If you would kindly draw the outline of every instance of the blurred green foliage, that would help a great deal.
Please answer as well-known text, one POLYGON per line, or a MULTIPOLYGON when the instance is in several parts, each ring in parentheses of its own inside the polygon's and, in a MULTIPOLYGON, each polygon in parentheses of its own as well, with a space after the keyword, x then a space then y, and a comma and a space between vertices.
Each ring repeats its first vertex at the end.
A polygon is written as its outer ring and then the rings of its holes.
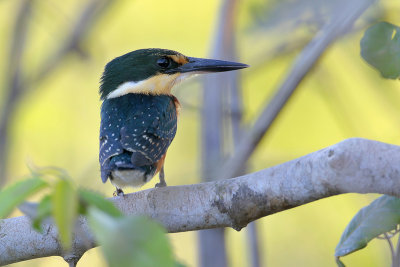
POLYGON ((392 24, 385 22, 380 22, 367 29, 361 41, 361 54, 364 59, 378 70, 384 78, 397 79, 400 77, 400 28, 392 24))
MULTIPOLYGON (((398 232, 398 227, 400 224, 400 199, 395 197, 384 195, 359 211, 351 221, 343 233, 335 251, 336 263, 341 267, 346 266, 341 262, 340 257, 347 255, 365 247, 374 238, 382 234, 386 234, 386 238, 390 245, 392 257, 392 266, 398 266, 400 263, 400 242, 397 247, 392 245, 391 241, 386 233, 393 231, 398 232)), ((370 64, 380 71, 384 78, 394 79, 399 77, 400 73, 400 48, 399 27, 386 22, 380 22, 368 28, 360 42, 361 50, 361 56, 370 64)))
POLYGON ((40 201, 37 207, 36 213, 34 217, 33 216, 32 224, 35 230, 39 232, 43 232, 41 225, 43 221, 51 216, 53 209, 52 199, 51 195, 45 195, 40 201))
POLYGON ((20 181, 2 190, 0 196, 0 218, 4 218, 8 216, 13 210, 17 206, 23 202, 29 197, 41 189, 45 188, 48 184, 38 177, 34 177, 26 180, 20 181))
POLYGON ((88 213, 87 209, 91 206, 92 206, 108 215, 116 218, 118 217, 122 217, 122 213, 114 206, 114 204, 109 201, 106 200, 101 196, 99 194, 87 189, 79 189, 78 194, 79 192, 80 202, 81 204, 80 208, 82 208, 81 213, 86 214, 88 213))
POLYGON ((107 214, 95 208, 90 208, 88 212, 88 220, 91 228, 95 234, 108 263, 110 267, 125 266, 136 266, 145 267, 160 266, 171 267, 176 266, 173 256, 172 250, 165 232, 161 226, 147 218, 138 216, 124 217, 113 218, 107 214))
MULTIPOLYGON (((97 193, 83 189, 76 189, 71 180, 64 177, 57 177, 60 179, 54 183, 49 194, 44 196, 37 206, 25 204, 27 215, 32 217, 32 222, 35 229, 41 232, 41 224, 55 222, 62 247, 67 251, 71 248, 73 235, 78 226, 77 221, 78 215, 86 215, 91 230, 102 250, 109 266, 145 267, 160 266, 171 267, 184 266, 174 260, 172 249, 163 227, 149 219, 142 216, 124 216, 112 203, 97 193), (54 220, 49 221, 50 217, 54 220)), ((0 218, 4 218, 13 209, 31 195, 44 188, 48 185, 39 175, 13 184, 0 192, 0 200, 2 200, 0 218)), ((46 174, 46 171, 42 169, 41 173, 46 174)))
POLYGON ((52 214, 58 229, 59 229, 59 234, 62 246, 67 250, 69 250, 72 243, 72 235, 74 228, 75 223, 78 212, 78 208, 77 193, 75 189, 70 181, 64 179, 60 179, 55 185, 54 189, 54 193, 52 195, 52 214))

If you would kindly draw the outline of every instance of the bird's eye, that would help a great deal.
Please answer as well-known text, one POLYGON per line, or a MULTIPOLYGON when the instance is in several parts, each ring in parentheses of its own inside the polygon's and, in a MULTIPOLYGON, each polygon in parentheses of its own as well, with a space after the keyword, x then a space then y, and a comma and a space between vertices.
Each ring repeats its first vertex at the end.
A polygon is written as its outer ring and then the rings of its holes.
POLYGON ((167 57, 162 57, 158 59, 157 62, 158 65, 163 68, 167 68, 170 64, 170 59, 167 57))

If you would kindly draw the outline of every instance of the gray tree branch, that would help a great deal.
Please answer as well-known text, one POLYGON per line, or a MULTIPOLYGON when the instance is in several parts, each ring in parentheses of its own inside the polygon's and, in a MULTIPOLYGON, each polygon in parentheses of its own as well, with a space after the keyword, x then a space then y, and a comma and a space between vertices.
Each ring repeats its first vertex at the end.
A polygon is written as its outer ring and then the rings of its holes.
MULTIPOLYGON (((231 179, 191 185, 165 187, 141 191, 121 197, 112 198, 117 207, 126 214, 145 215, 157 220, 170 232, 180 232, 221 227, 231 227, 239 231, 250 222, 266 216, 324 198, 345 193, 375 193, 386 194, 400 197, 400 147, 375 141, 357 138, 353 138, 293 160, 258 172, 231 179)), ((28 217, 22 216, 0 221, 0 264, 2 265, 35 258, 51 256, 64 256, 64 258, 79 258, 87 250, 95 246, 95 242, 83 218, 79 221, 81 231, 75 237, 72 254, 64 255, 57 238, 57 231, 53 225, 47 225, 43 235, 33 231, 28 217)))
POLYGON ((346 2, 346 4, 337 8, 337 12, 332 17, 331 21, 327 23, 303 50, 296 60, 291 70, 283 83, 268 105, 263 110, 252 128, 244 136, 240 142, 234 154, 223 166, 217 176, 221 178, 227 178, 236 177, 255 149, 273 123, 280 112, 295 91, 298 86, 316 63, 320 57, 330 44, 339 37, 349 31, 356 20, 374 1, 372 0, 357 0, 346 2))

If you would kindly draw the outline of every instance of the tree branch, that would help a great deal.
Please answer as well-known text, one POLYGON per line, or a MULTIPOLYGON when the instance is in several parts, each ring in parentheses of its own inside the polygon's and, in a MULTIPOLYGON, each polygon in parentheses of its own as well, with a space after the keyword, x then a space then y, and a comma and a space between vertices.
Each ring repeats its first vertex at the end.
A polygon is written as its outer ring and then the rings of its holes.
POLYGON ((107 9, 114 2, 110 0, 89 0, 81 12, 76 18, 70 32, 66 34, 66 38, 64 42, 62 42, 55 52, 48 57, 43 63, 35 76, 30 83, 37 83, 45 78, 58 67, 65 57, 70 53, 75 51, 83 55, 86 53, 82 48, 83 42, 87 37, 92 29, 94 24, 98 21, 107 9))
POLYGON ((273 123, 280 112, 292 95, 298 86, 316 63, 322 54, 332 42, 342 35, 351 30, 353 24, 356 20, 373 2, 373 0, 357 0, 346 3, 343 7, 338 9, 330 22, 326 24, 305 48, 297 58, 293 66, 286 79, 281 86, 268 105, 264 109, 256 121, 253 127, 246 133, 237 147, 233 156, 224 164, 219 173, 218 177, 223 178, 227 178, 236 177, 242 167, 247 161, 252 154, 263 137, 273 123))
MULTIPOLYGON (((375 193, 386 194, 400 197, 400 147, 375 141, 357 138, 353 138, 294 160, 254 173, 237 178, 206 183, 145 190, 112 199, 116 205, 126 214, 146 215, 160 222, 171 233, 223 227, 232 227, 238 231, 256 219, 327 197, 347 193, 375 193)), ((57 238, 57 231, 53 225, 46 225, 43 235, 32 230, 30 220, 25 216, 21 216, 0 221, 0 265, 36 258, 57 255, 68 259, 80 257, 87 250, 95 246, 95 242, 83 217, 79 222, 80 227, 73 244, 73 253, 64 256, 57 238)))
POLYGON ((8 139, 10 135, 9 130, 10 121, 13 119, 12 116, 16 107, 17 101, 20 97, 22 93, 23 83, 23 72, 22 74, 23 57, 25 49, 29 26, 29 22, 31 17, 33 1, 29 0, 22 1, 15 17, 15 24, 12 33, 8 55, 9 55, 8 62, 8 72, 5 77, 5 84, 3 89, 5 93, 3 102, 1 100, 0 113, 0 188, 4 184, 7 178, 7 164, 8 160, 7 156, 9 149, 9 143, 8 139))
POLYGON ((8 155, 10 147, 10 140, 9 129, 14 119, 14 112, 18 105, 22 97, 36 85, 44 79, 62 63, 64 58, 72 52, 77 51, 83 53, 82 47, 84 39, 86 38, 95 23, 114 1, 108 0, 90 0, 84 8, 81 14, 77 16, 76 20, 70 32, 66 37, 65 41, 60 43, 60 46, 53 55, 47 58, 39 68, 38 72, 31 77, 24 72, 23 68, 23 55, 26 49, 26 39, 29 34, 29 25, 34 1, 28 0, 23 0, 16 16, 16 20, 11 41, 9 56, 9 72, 5 87, 5 100, 0 107, 0 187, 4 184, 7 178, 7 167, 8 155))

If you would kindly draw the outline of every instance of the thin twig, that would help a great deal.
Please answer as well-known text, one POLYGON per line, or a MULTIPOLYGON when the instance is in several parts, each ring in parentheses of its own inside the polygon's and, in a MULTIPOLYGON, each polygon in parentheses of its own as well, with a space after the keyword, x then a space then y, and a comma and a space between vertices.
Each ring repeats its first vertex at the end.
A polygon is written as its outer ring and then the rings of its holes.
POLYGON ((386 233, 382 234, 384 235, 386 241, 387 241, 390 248, 391 256, 392 260, 392 264, 394 264, 396 258, 395 251, 393 245, 391 241, 391 237, 386 233))
POLYGON ((400 229, 399 230, 399 225, 396 225, 396 228, 390 231, 386 232, 386 235, 381 235, 376 238, 381 239, 386 239, 386 237, 392 238, 393 237, 398 233, 399 233, 400 229))
POLYGON ((275 59, 283 55, 287 55, 297 51, 304 47, 310 41, 311 37, 307 36, 303 36, 296 39, 292 39, 283 43, 279 44, 271 49, 266 51, 263 51, 250 59, 249 62, 251 62, 251 68, 252 72, 260 70, 265 66, 275 59))
MULTIPOLYGON (((304 47, 306 44, 310 42, 312 36, 307 35, 303 35, 298 37, 295 39, 286 40, 269 50, 263 51, 256 55, 251 57, 250 61, 248 62, 252 62, 251 67, 252 72, 258 71, 270 63, 270 61, 274 60, 279 57, 283 55, 288 55, 297 51, 304 47)), ((367 23, 363 23, 352 28, 348 31, 342 34, 343 36, 357 33, 365 28, 367 23)))

